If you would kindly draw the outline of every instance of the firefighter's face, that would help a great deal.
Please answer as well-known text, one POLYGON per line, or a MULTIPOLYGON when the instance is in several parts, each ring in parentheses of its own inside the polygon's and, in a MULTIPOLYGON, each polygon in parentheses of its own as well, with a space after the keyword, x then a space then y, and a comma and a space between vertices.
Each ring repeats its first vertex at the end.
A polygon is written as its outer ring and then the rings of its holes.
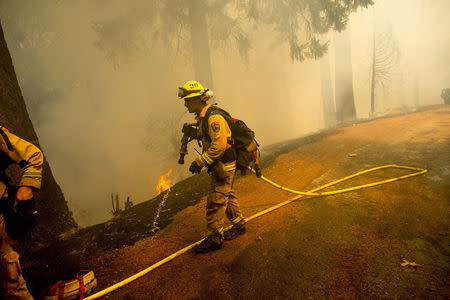
POLYGON ((189 98, 185 99, 185 105, 189 112, 190 113, 200 112, 202 107, 201 106, 201 100, 196 97, 192 98, 189 98))

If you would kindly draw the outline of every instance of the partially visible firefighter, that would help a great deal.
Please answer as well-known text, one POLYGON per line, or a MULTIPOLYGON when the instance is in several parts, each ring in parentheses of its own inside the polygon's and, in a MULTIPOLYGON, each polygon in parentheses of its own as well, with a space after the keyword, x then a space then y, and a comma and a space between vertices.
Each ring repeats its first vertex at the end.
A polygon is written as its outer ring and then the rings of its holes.
POLYGON ((211 184, 212 192, 207 196, 206 213, 208 235, 200 244, 195 246, 194 250, 198 253, 205 253, 222 248, 223 239, 231 240, 245 233, 245 220, 233 189, 233 183, 236 171, 236 151, 233 143, 231 125, 233 121, 228 113, 217 107, 206 103, 213 96, 213 92, 206 88, 196 81, 187 81, 179 90, 178 96, 185 101, 185 105, 190 113, 195 114, 197 123, 186 123, 183 129, 184 137, 179 163, 184 163, 184 156, 187 152, 187 135, 191 139, 196 138, 201 141, 203 153, 196 158, 189 167, 190 172, 199 174, 203 167, 207 168, 212 178, 211 184), (224 232, 223 226, 225 215, 233 225, 230 229, 224 232))
POLYGON ((22 275, 19 259, 19 255, 13 248, 14 241, 24 236, 30 228, 34 226, 36 214, 33 192, 40 188, 42 176, 43 154, 36 146, 20 138, 9 131, 0 125, 0 270, 1 288, 0 293, 1 299, 33 299, 27 288, 26 283, 22 275), (21 170, 21 179, 18 187, 11 186, 10 179, 6 173, 7 166, 12 163, 18 164, 21 170))

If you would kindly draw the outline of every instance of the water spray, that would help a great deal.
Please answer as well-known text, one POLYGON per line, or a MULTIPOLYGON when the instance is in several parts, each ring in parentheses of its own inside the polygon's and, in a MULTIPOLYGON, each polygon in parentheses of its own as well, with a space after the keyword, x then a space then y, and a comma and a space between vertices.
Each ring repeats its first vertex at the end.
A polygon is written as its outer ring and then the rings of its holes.
POLYGON ((161 201, 158 206, 155 217, 153 221, 152 226, 150 230, 153 234, 160 230, 159 226, 158 228, 158 223, 159 217, 163 207, 165 206, 168 196, 171 190, 172 185, 172 181, 166 177, 169 177, 173 170, 171 167, 170 170, 165 174, 161 176, 160 177, 156 189, 158 192, 158 194, 165 192, 161 201))
POLYGON ((171 190, 171 187, 169 187, 165 192, 165 193, 160 203, 159 204, 155 217, 153 222, 152 227, 150 230, 152 234, 153 234, 160 230, 160 229, 158 226, 158 221, 162 208, 164 207, 167 200, 169 194, 171 190))

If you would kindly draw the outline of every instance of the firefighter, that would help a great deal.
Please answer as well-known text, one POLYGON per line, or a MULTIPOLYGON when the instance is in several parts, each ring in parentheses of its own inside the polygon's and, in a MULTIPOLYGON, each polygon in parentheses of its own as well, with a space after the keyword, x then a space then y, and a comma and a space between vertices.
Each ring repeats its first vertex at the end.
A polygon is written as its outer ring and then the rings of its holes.
POLYGON ((194 250, 198 253, 205 253, 222 248, 222 239, 229 240, 233 239, 245 233, 245 221, 233 189, 233 182, 236 170, 236 156, 231 137, 231 131, 224 117, 219 114, 210 114, 212 107, 206 103, 213 95, 212 91, 205 88, 198 82, 194 81, 188 81, 179 90, 178 96, 185 101, 185 105, 189 112, 195 114, 196 118, 199 122, 199 132, 198 136, 202 141, 203 154, 198 156, 192 163, 189 169, 190 172, 199 174, 204 166, 206 167, 212 178, 211 183, 212 192, 207 196, 206 213, 208 235, 200 244, 195 246, 194 250), (224 217, 226 216, 233 225, 231 229, 223 232, 224 217))
MULTIPOLYGON (((33 191, 39 189, 41 185, 42 174, 43 154, 36 146, 18 137, 10 132, 4 127, 0 126, 0 232, 0 271, 1 287, 0 291, 1 299, 33 299, 27 288, 26 283, 22 275, 19 259, 19 254, 14 250, 13 245, 14 240, 11 236, 15 236, 11 228, 14 220, 9 223, 9 219, 10 212, 33 202, 34 204, 33 191), (5 172, 7 167, 11 163, 16 163, 20 166, 22 175, 19 186, 14 195, 9 184, 9 179, 5 172), (8 202, 11 199, 14 203, 8 202)), ((24 224, 18 224, 20 230, 27 225, 24 224)))

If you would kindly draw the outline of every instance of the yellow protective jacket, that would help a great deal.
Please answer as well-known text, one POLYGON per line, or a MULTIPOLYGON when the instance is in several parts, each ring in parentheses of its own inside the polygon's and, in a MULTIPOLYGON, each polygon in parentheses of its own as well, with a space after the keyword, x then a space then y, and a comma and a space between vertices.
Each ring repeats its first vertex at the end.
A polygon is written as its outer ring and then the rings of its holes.
MULTIPOLYGON (((41 187, 42 175, 42 167, 44 159, 43 155, 40 149, 34 145, 18 137, 10 132, 4 127, 0 126, 0 156, 1 168, 0 172, 3 173, 9 162, 18 163, 21 169, 22 177, 19 184, 21 186, 27 186, 38 189, 41 187)), ((0 197, 4 196, 6 189, 6 183, 0 181, 0 197)))
MULTIPOLYGON (((211 105, 206 105, 198 116, 200 124, 199 123, 200 135, 202 138, 202 144, 205 151, 203 154, 196 158, 196 162, 201 166, 208 166, 212 164, 217 160, 221 158, 225 151, 231 147, 231 131, 224 117, 219 114, 213 114, 206 121, 205 116, 206 112, 211 105), (204 127, 202 123, 208 121, 208 133, 202 132, 204 127)), ((226 163, 226 169, 230 169, 235 168, 235 162, 231 163, 226 163)))

